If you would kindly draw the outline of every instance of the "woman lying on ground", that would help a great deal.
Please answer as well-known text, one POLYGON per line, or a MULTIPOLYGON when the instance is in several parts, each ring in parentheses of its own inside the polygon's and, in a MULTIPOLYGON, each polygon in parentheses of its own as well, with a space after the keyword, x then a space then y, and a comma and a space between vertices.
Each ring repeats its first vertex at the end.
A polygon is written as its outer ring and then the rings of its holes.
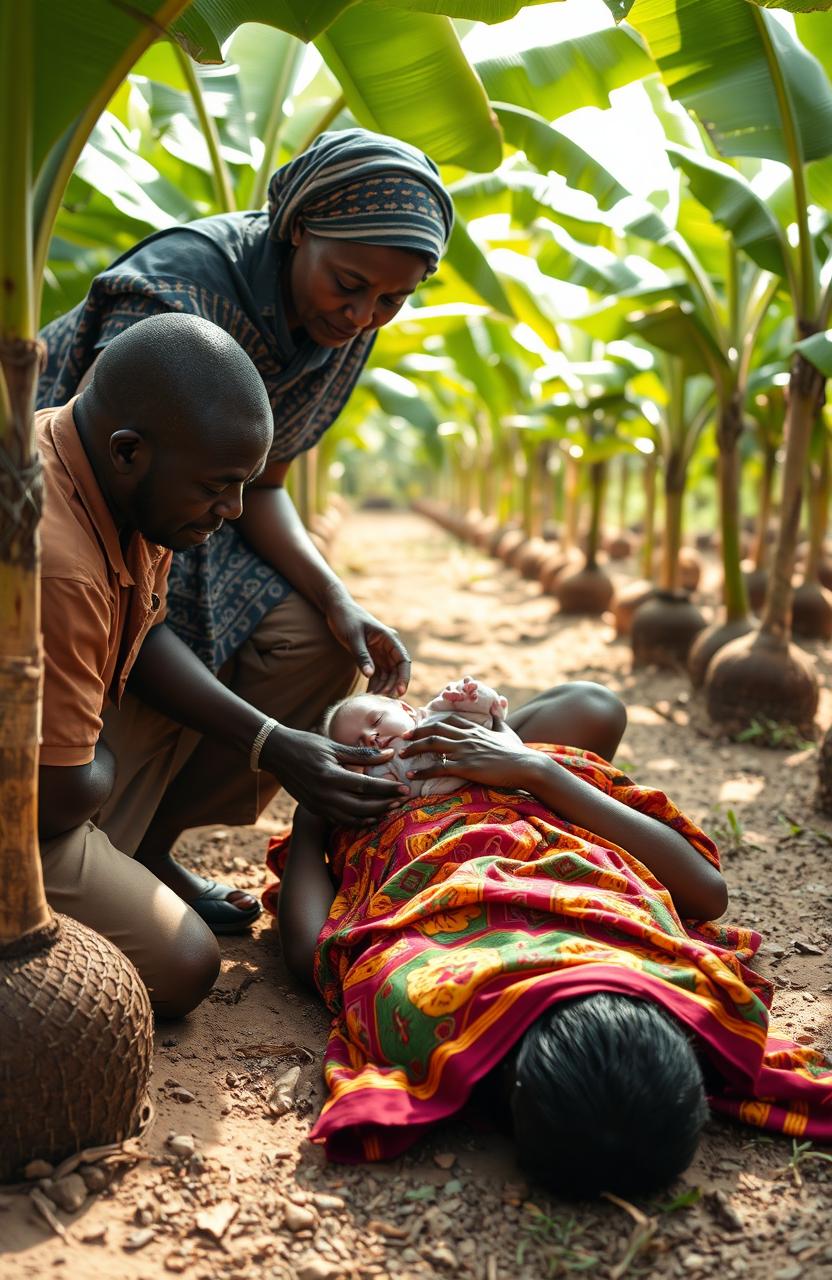
MULTIPOLYGON (((416 776, 454 775, 468 779, 451 795, 408 800, 372 827, 329 830, 320 820, 299 809, 290 840, 275 843, 269 858, 282 880, 266 894, 267 907, 278 910, 284 955, 291 970, 320 991, 334 1017, 323 1068, 330 1094, 311 1135, 336 1160, 378 1159, 399 1154, 436 1122, 460 1110, 480 1080, 505 1100, 523 1166, 553 1190, 572 1196, 650 1192, 671 1182, 692 1160, 708 1111, 704 1073, 711 1106, 749 1123, 799 1136, 832 1140, 832 1073, 817 1054, 768 1036, 769 984, 745 967, 760 942, 751 930, 705 924, 724 913, 728 899, 715 845, 660 792, 636 785, 569 732, 557 700, 543 694, 518 734, 450 720, 413 729, 408 753, 431 753, 436 763, 416 776), (579 747, 530 746, 523 739, 554 741, 569 735, 579 747)), ((621 731, 607 735, 607 753, 613 754, 621 731)))

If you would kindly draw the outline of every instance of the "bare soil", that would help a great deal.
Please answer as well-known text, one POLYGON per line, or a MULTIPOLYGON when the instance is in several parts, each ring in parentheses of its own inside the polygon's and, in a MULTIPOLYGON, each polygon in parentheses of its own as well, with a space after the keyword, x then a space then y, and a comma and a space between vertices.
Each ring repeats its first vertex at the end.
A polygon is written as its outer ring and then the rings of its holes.
MULTIPOLYGON (((794 1280, 832 1277, 832 1165, 781 1140, 715 1120, 709 1123, 696 1161, 678 1185, 649 1205, 567 1205, 523 1180, 506 1139, 469 1116, 445 1127, 399 1161, 377 1166, 330 1166, 306 1138, 323 1095, 320 1072, 328 1018, 286 975, 273 925, 266 917, 248 938, 223 940, 223 973, 207 1002, 186 1021, 158 1025, 153 1086, 156 1122, 136 1146, 143 1158, 131 1161, 74 1213, 53 1209, 58 1235, 26 1193, 0 1195, 0 1275, 5 1280, 63 1275, 69 1280, 147 1278, 182 1273, 191 1280, 458 1277, 480 1280, 529 1280, 581 1271, 596 1277, 739 1277, 794 1280), (291 1111, 277 1116, 276 1085, 294 1067, 300 1068, 291 1111), (173 1155, 170 1136, 193 1138, 192 1154, 173 1155)), ((630 723, 618 758, 641 781, 664 788, 720 841, 731 890, 729 917, 763 929, 766 939, 758 964, 776 985, 775 1020, 787 1033, 832 1052, 832 824, 813 810, 817 747, 798 744, 779 752, 712 738, 682 672, 632 671, 629 648, 604 621, 560 618, 538 588, 412 514, 354 514, 343 525, 334 560, 358 598, 401 631, 414 656, 413 697, 424 701, 450 675, 471 671, 501 689, 515 707, 544 687, 572 678, 595 679, 618 691, 629 705, 630 723)), ((288 820, 291 805, 280 797, 256 828, 189 832, 178 850, 187 863, 248 890, 263 887, 266 838, 288 820)), ((828 685, 832 646, 812 645, 828 685)), ((714 604, 717 568, 709 564, 702 600, 714 604)), ((823 729, 832 721, 832 696, 826 691, 818 719, 823 729)))

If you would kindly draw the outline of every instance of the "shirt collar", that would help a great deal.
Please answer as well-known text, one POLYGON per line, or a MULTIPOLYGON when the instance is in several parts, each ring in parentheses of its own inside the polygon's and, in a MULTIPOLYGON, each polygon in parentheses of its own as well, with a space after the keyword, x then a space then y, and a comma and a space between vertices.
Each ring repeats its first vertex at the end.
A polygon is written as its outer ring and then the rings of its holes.
POLYGON ((94 472, 75 423, 73 410, 78 397, 76 396, 57 412, 51 424, 52 437, 56 451, 71 480, 78 495, 92 522, 101 541, 108 559, 122 586, 129 587, 135 586, 135 581, 127 567, 117 527, 94 472))

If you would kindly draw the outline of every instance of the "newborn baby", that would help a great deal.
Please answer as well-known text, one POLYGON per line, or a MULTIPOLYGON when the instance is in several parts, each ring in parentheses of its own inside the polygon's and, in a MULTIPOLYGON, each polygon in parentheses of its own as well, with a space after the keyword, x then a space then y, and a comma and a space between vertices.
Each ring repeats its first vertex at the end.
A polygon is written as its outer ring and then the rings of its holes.
POLYGON ((407 778, 407 771, 429 767, 437 762, 436 756, 425 753, 401 759, 399 753, 406 744, 401 736, 414 727, 433 721, 440 722, 452 714, 457 714, 474 723, 491 727, 495 719, 505 720, 508 700, 490 687, 467 676, 451 682, 425 706, 416 708, 401 700, 367 693, 347 698, 333 707, 325 720, 323 732, 342 745, 370 747, 380 749, 391 747, 397 752, 392 759, 380 765, 363 767, 350 765, 346 767, 377 776, 392 778, 408 786, 412 797, 447 794, 457 789, 463 780, 449 775, 423 779, 407 778))

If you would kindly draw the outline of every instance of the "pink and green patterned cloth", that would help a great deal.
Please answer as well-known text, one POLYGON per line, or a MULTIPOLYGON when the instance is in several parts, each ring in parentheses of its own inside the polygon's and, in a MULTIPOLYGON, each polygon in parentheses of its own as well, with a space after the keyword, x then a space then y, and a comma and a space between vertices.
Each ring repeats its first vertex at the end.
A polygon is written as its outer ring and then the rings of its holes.
MULTIPOLYGON (((396 1156, 426 1130, 463 1107, 475 1083, 497 1064, 544 1009, 555 1001, 606 991, 652 999, 688 1029, 724 1084, 709 1100, 713 1109, 757 1127, 804 1139, 832 1142, 832 1068, 817 1051, 778 1037, 769 1026, 771 984, 748 967, 762 939, 750 928, 680 920, 667 891, 641 862, 620 848, 564 821, 527 793, 466 784, 451 795, 425 801, 417 799, 370 830, 338 829, 329 856, 338 892, 316 946, 315 979, 333 1018, 323 1066, 329 1095, 311 1135, 334 1160, 352 1162, 396 1156)), ((588 751, 546 746, 538 748, 592 786, 680 831, 705 859, 718 866, 717 847, 662 792, 633 784, 622 772, 588 751)), ((278 875, 285 860, 287 837, 272 841, 267 862, 278 875)), ((266 908, 275 911, 279 882, 264 893, 266 908)))

